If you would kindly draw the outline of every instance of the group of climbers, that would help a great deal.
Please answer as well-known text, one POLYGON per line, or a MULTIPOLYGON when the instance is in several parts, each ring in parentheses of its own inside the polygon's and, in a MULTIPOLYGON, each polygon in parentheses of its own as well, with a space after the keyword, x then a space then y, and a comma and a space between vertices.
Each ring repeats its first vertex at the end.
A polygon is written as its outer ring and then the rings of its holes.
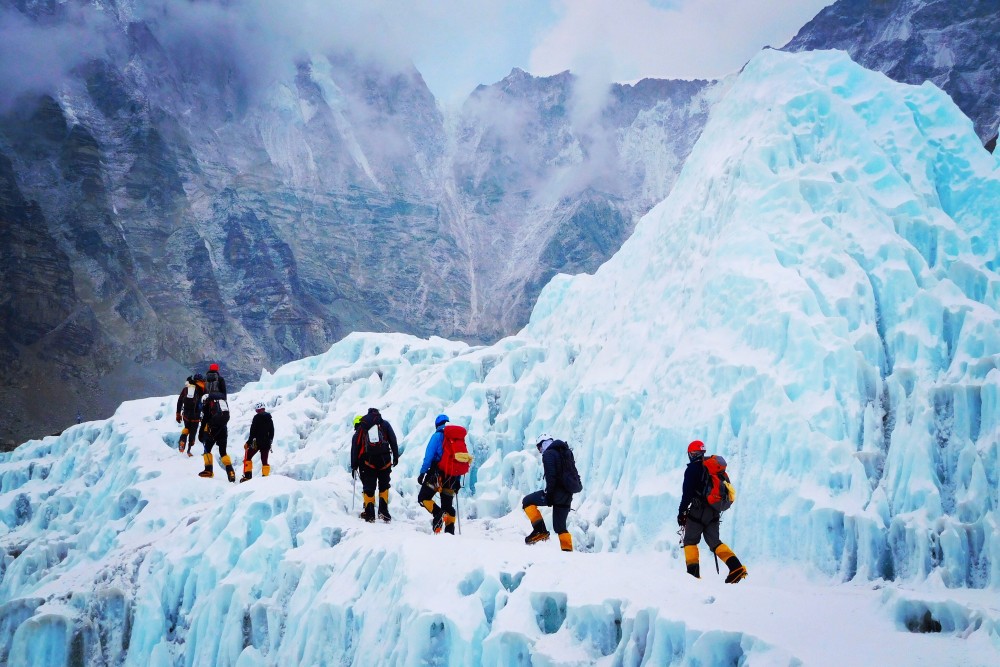
MULTIPOLYGON (((727 473, 725 460, 717 455, 706 457, 704 444, 696 439, 688 447, 689 464, 685 472, 678 521, 683 531, 683 549, 688 573, 700 579, 698 544, 703 537, 714 554, 723 560, 729 569, 725 582, 736 583, 747 577, 747 570, 728 546, 720 541, 720 514, 732 504, 735 494, 727 473)), ((431 526, 434 533, 454 534, 457 520, 457 496, 473 460, 465 444, 466 428, 451 424, 447 414, 439 414, 435 419, 435 430, 428 441, 417 479, 419 486, 417 501, 431 516, 431 526), (440 506, 433 498, 440 493, 440 506)), ((574 543, 566 525, 574 494, 583 491, 573 452, 565 441, 543 433, 535 444, 542 458, 545 487, 523 497, 522 507, 533 528, 524 541, 529 545, 548 540, 550 535, 539 507, 551 507, 553 524, 562 551, 572 551, 574 543)), ((352 476, 362 479, 363 509, 359 517, 369 522, 376 521, 375 494, 378 489, 378 517, 387 523, 392 520, 388 509, 391 471, 399 462, 398 441, 390 423, 373 407, 366 414, 355 417, 351 451, 352 476)))
MULTIPOLYGON (((689 463, 685 472, 677 521, 683 532, 683 550, 688 573, 700 579, 699 543, 703 537, 712 552, 729 567, 726 583, 736 583, 747 577, 747 569, 720 537, 720 514, 732 504, 735 494, 726 471, 726 461, 719 455, 705 457, 705 444, 696 439, 688 447, 689 463)), ((458 516, 456 498, 473 460, 465 443, 466 428, 452 424, 446 414, 435 417, 435 430, 427 444, 417 479, 420 489, 416 500, 431 516, 432 532, 454 534, 458 516), (440 506, 435 502, 434 496, 440 495, 440 506)), ((204 469, 198 476, 213 477, 212 447, 216 446, 230 482, 235 482, 235 471, 227 451, 229 412, 225 381, 214 362, 204 377, 199 373, 189 377, 178 398, 176 420, 183 425, 178 449, 192 456, 195 437, 204 444, 204 469)), ((391 425, 376 408, 369 408, 366 414, 355 417, 350 457, 352 476, 362 481, 363 508, 360 517, 368 522, 390 521, 389 496, 392 469, 399 464, 399 443, 391 425)), ((566 524, 574 495, 583 489, 572 451, 566 442, 543 433, 535 444, 542 458, 545 487, 524 497, 521 505, 533 528, 524 541, 529 545, 548 540, 550 535, 539 507, 551 507, 553 526, 563 551, 573 551, 573 541, 566 524)), ((268 456, 274 436, 274 422, 262 403, 257 403, 244 451, 242 483, 252 479, 253 457, 260 452, 263 476, 269 476, 268 456)))
MULTIPOLYGON (((198 373, 188 377, 185 385, 178 396, 176 416, 177 423, 183 425, 178 445, 179 451, 193 457, 195 438, 203 444, 204 469, 198 475, 204 478, 214 478, 213 447, 217 447, 220 459, 230 482, 237 482, 232 460, 227 451, 230 414, 225 380, 217 363, 211 363, 205 375, 198 373)), ((252 458, 259 451, 261 455, 263 477, 269 474, 268 456, 274 435, 273 422, 263 403, 257 403, 249 435, 244 446, 243 476, 239 481, 244 482, 252 478, 252 458)))

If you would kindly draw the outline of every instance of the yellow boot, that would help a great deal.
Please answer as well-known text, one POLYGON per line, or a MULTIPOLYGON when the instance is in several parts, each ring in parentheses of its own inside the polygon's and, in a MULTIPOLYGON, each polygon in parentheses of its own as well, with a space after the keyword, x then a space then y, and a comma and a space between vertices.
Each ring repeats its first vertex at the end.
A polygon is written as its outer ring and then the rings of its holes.
POLYGON ((253 467, 252 460, 246 457, 243 462, 243 474, 240 480, 239 479, 240 483, 246 482, 252 478, 252 471, 253 467))
POLYGON ((379 493, 378 517, 385 522, 390 522, 392 518, 388 510, 389 496, 389 492, 387 488, 379 493))
POLYGON ((573 542, 571 534, 568 532, 558 533, 559 537, 560 545, 562 551, 573 552, 573 542))
POLYGON ((437 534, 441 532, 444 526, 442 509, 431 499, 427 499, 420 502, 432 516, 432 531, 437 534))
POLYGON ((697 545, 686 545, 683 547, 688 574, 696 578, 700 578, 699 550, 697 545))
POLYGON ((199 476, 205 478, 211 478, 214 476, 213 469, 213 457, 211 453, 205 453, 203 457, 205 465, 205 469, 199 473, 199 476))
POLYGON ((525 513, 531 522, 533 530, 525 539, 525 543, 529 545, 539 542, 548 540, 550 535, 545 526, 544 520, 538 509, 535 505, 530 505, 524 508, 525 513))
POLYGON ((747 577, 748 573, 746 569, 728 546, 721 542, 714 552, 721 560, 723 560, 729 569, 729 573, 726 578, 725 582, 735 584, 747 577))
POLYGON ((375 512, 374 510, 375 496, 366 494, 363 493, 363 500, 364 508, 360 516, 361 518, 370 523, 375 521, 375 512))
POLYGON ((269 476, 270 472, 270 466, 268 465, 262 465, 262 476, 267 477, 265 476, 269 476))
POLYGON ((234 467, 233 469, 231 458, 227 455, 222 457, 221 461, 225 468, 227 474, 228 480, 232 483, 236 483, 236 477, 234 467))

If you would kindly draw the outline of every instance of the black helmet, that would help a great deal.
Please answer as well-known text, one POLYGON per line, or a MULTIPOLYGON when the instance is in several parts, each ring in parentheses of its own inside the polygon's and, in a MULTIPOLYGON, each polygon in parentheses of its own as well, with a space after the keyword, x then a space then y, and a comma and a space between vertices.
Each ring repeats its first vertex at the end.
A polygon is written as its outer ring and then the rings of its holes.
POLYGON ((197 382, 205 380, 204 376, 200 373, 196 373, 193 377, 193 381, 197 382))

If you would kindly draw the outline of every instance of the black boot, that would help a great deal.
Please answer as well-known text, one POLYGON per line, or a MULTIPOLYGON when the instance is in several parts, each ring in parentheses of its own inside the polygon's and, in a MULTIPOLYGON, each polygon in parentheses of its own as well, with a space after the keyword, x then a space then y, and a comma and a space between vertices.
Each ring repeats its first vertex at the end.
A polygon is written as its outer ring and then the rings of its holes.
POLYGON ((234 468, 233 468, 231 459, 228 455, 224 455, 221 460, 225 468, 227 475, 228 481, 232 483, 236 483, 236 477, 234 468))
POLYGON ((728 583, 735 584, 747 577, 748 573, 745 567, 740 562, 738 558, 734 555, 725 561, 730 571, 725 580, 728 583))
POLYGON ((539 542, 549 540, 550 535, 545 526, 544 521, 537 521, 532 524, 533 530, 525 539, 525 543, 529 545, 539 542))
POLYGON ((245 482, 252 479, 252 460, 248 457, 246 455, 248 448, 245 447, 245 457, 243 465, 243 474, 239 481, 241 483, 245 482))
POLYGON ((378 514, 378 518, 385 522, 390 522, 392 519, 388 509, 388 504, 380 499, 379 503, 378 514))
POLYGON ((364 505, 364 509, 359 517, 370 523, 374 522, 375 518, 374 503, 368 503, 364 505))
POLYGON ((436 506, 433 511, 432 516, 432 531, 436 534, 441 532, 444 524, 443 517, 443 512, 441 508, 436 506))

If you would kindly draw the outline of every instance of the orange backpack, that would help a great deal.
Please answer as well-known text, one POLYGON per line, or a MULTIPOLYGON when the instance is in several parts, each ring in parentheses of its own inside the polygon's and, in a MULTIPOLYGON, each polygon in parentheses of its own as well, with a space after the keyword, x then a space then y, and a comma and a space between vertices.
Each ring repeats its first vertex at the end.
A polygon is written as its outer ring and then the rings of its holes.
POLYGON ((470 469, 473 458, 468 452, 465 438, 467 431, 464 427, 457 425, 447 425, 443 430, 443 449, 442 456, 438 464, 439 469, 447 476, 458 477, 466 474, 470 469))
POLYGON ((721 455, 713 455, 704 458, 703 463, 706 472, 705 477, 704 494, 707 504, 715 510, 720 513, 731 507, 735 499, 735 490, 726 471, 727 463, 721 455))

